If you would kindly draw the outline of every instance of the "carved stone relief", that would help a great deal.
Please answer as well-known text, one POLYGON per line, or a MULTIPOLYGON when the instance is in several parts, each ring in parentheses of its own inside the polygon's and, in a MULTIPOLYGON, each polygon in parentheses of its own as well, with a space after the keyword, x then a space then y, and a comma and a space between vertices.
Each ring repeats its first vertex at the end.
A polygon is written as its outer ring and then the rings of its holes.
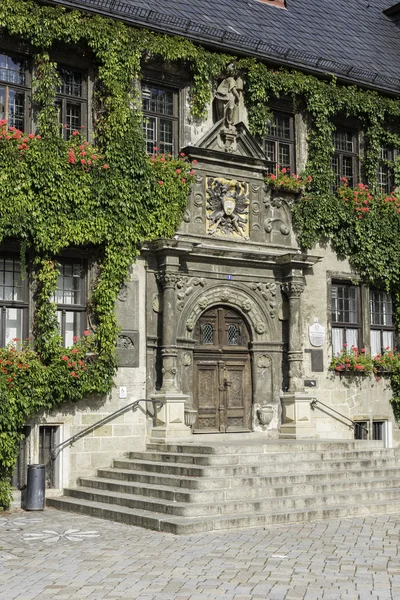
POLYGON ((264 230, 269 235, 272 231, 276 231, 285 236, 290 234, 292 226, 291 206, 294 200, 294 196, 290 195, 286 197, 274 195, 275 193, 269 191, 264 199, 264 203, 267 210, 267 215, 264 221, 264 230))
POLYGON ((116 347, 119 349, 133 349, 134 347, 134 343, 131 337, 130 337, 126 335, 120 335, 117 340, 116 347))
POLYGON ((277 297, 276 299, 277 291, 277 287, 276 283, 272 282, 263 283, 261 282, 255 282, 250 285, 252 290, 259 292, 267 304, 268 312, 273 319, 276 315, 277 307, 277 297))
POLYGON ((191 277, 185 276, 178 279, 176 287, 177 291, 177 309, 181 311, 183 310, 186 301, 189 296, 197 289, 205 287, 207 282, 204 278, 195 277, 191 277))
POLYGON ((185 353, 182 358, 182 362, 183 366, 187 366, 185 367, 191 366, 192 362, 192 358, 190 353, 185 353))
POLYGON ((246 182, 221 178, 217 178, 207 177, 207 233, 212 236, 218 235, 240 237, 247 240, 249 228, 248 219, 249 191, 249 186, 246 182))
POLYGON ((263 355, 259 355, 256 361, 257 367, 261 369, 267 368, 271 366, 272 360, 271 362, 271 357, 265 354, 263 355))

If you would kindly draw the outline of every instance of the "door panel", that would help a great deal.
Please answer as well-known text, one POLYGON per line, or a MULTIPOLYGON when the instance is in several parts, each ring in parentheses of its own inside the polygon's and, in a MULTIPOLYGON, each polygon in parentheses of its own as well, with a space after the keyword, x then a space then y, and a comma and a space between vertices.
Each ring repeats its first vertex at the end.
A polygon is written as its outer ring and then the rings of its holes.
POLYGON ((198 399, 198 425, 201 429, 206 430, 219 431, 218 395, 219 394, 218 385, 218 361, 199 361, 195 362, 195 395, 198 399))
POLYGON ((250 430, 251 421, 252 390, 249 345, 250 338, 247 328, 240 315, 229 309, 218 307, 208 311, 201 316, 195 328, 195 335, 196 343, 194 355, 194 397, 195 405, 198 410, 198 417, 194 430, 198 432, 212 431, 217 432, 250 430))

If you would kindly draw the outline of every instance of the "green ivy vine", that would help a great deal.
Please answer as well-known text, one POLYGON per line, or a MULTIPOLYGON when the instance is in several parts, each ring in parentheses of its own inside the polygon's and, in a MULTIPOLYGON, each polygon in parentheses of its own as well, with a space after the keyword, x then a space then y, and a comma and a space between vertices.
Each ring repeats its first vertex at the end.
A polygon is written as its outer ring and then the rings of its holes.
MULTIPOLYGON (((65 401, 78 400, 88 393, 105 394, 111 387, 116 368, 115 349, 117 326, 114 310, 117 294, 142 241, 171 236, 180 222, 192 180, 189 164, 182 158, 146 156, 141 130, 142 118, 133 82, 139 79, 146 63, 153 60, 178 63, 191 77, 191 112, 194 119, 204 118, 217 80, 229 71, 243 77, 251 133, 262 137, 270 115, 269 100, 288 96, 309 121, 307 168, 301 180, 307 188, 294 207, 294 220, 300 243, 305 248, 311 248, 322 239, 329 239, 338 254, 347 256, 368 284, 384 288, 400 299, 400 237, 392 234, 399 229, 398 214, 385 210, 378 201, 373 217, 358 220, 339 195, 332 194, 332 138, 336 116, 355 117, 364 130, 363 168, 371 194, 379 196, 377 173, 382 143, 400 149, 399 99, 336 82, 334 77, 319 78, 299 72, 270 68, 257 60, 209 51, 183 38, 129 27, 121 22, 60 7, 46 6, 34 0, 2 0, 0 7, 0 30, 29 44, 34 63, 32 101, 38 131, 28 136, 11 130, 3 122, 0 133, 0 242, 12 237, 20 242, 22 258, 26 253, 34 268, 36 310, 33 346, 17 345, 0 351, 0 506, 7 506, 10 496, 9 480, 24 422, 40 408, 51 409, 65 401), (96 70, 94 144, 86 144, 80 132, 67 141, 60 136, 54 99, 59 80, 51 52, 58 43, 72 44, 90 59, 96 70), (64 249, 78 247, 95 267, 97 278, 90 297, 90 318, 96 330, 75 343, 82 365, 72 355, 72 349, 62 348, 53 300, 58 274, 56 258, 64 249)), ((394 165, 400 184, 400 166, 394 165)))

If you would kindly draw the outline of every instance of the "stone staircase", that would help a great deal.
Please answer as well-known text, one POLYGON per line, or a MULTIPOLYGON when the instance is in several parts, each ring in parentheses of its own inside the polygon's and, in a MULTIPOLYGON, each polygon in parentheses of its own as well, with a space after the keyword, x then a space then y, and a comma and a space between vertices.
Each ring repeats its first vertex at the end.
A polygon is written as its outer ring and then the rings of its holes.
POLYGON ((274 441, 240 439, 206 442, 198 441, 194 437, 193 441, 170 444, 150 443, 145 452, 131 452, 128 457, 115 460, 112 468, 99 469, 96 477, 81 477, 79 488, 65 489, 63 497, 46 499, 48 506, 175 534, 189 534, 213 530, 269 526, 274 524, 291 523, 360 515, 392 513, 400 511, 400 449, 385 449, 380 441, 317 441, 278 440, 274 441))

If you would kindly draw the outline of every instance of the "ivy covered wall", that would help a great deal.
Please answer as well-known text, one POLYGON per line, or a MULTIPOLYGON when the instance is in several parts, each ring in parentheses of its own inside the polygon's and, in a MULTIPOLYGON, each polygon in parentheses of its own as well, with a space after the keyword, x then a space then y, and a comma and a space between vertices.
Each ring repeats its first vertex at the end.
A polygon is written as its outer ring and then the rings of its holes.
POLYGON ((9 481, 23 424, 40 408, 53 408, 65 401, 78 400, 90 393, 105 394, 110 390, 115 372, 115 347, 117 328, 114 312, 116 296, 142 241, 172 236, 180 221, 192 180, 191 168, 185 158, 162 157, 148 160, 141 131, 142 121, 133 83, 148 59, 177 63, 191 75, 191 111, 194 119, 204 118, 216 80, 225 74, 228 65, 243 78, 251 132, 262 137, 269 116, 269 98, 291 97, 296 110, 304 110, 310 120, 307 167, 304 176, 306 191, 293 209, 300 245, 310 248, 323 238, 329 238, 337 253, 348 257, 366 283, 386 289, 399 298, 400 266, 400 217, 395 193, 389 202, 377 186, 377 170, 383 143, 399 148, 399 100, 352 86, 344 86, 328 75, 321 79, 298 72, 272 69, 256 60, 209 51, 184 39, 129 27, 118 21, 39 4, 33 0, 2 0, 0 7, 0 28, 8 35, 29 44, 34 62, 32 104, 36 114, 37 130, 30 135, 11 129, 5 121, 0 124, 0 240, 19 239, 22 255, 28 250, 34 261, 36 290, 35 339, 32 345, 16 345, 0 351, 1 368, 0 379, 0 505, 7 506, 10 493, 9 481), (62 348, 57 322, 55 304, 50 301, 57 283, 57 256, 64 248, 79 247, 98 267, 98 277, 90 299, 91 322, 96 326, 76 346, 83 364, 73 370, 71 349, 62 348), (51 53, 59 43, 73 44, 87 54, 96 71, 94 145, 86 145, 79 131, 68 141, 61 139, 54 101, 59 76, 51 53), (359 212, 355 198, 332 193, 332 135, 337 115, 359 119, 365 138, 364 172, 368 182, 368 211, 359 212), (97 360, 86 361, 88 353, 97 360))

